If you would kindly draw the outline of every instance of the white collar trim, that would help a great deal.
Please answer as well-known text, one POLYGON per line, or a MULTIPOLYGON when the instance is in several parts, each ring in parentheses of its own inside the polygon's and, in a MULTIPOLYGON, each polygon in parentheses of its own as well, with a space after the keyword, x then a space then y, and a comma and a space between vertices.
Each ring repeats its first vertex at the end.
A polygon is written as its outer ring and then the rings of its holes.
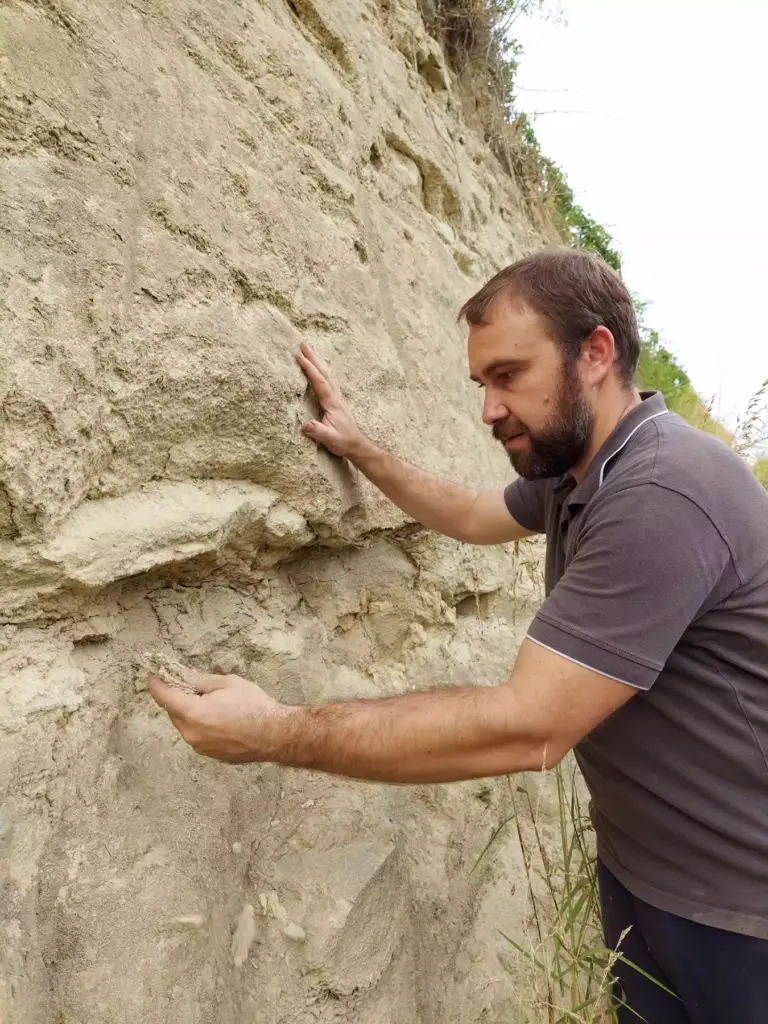
POLYGON ((650 415, 640 422, 628 435, 624 440, 603 462, 600 469, 598 488, 603 484, 605 471, 608 464, 627 444, 637 431, 647 423, 661 416, 666 415, 669 410, 665 409, 657 413, 650 415))

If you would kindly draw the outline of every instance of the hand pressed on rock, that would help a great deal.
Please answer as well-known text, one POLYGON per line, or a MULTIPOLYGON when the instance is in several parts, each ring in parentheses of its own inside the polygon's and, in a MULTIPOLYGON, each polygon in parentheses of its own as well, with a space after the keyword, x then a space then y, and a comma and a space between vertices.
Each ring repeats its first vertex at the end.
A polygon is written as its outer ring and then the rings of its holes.
POLYGON ((327 447, 334 454, 351 458, 366 440, 358 427, 348 404, 344 398, 328 364, 307 345, 302 343, 301 352, 295 357, 308 379, 323 412, 322 421, 313 420, 304 424, 303 429, 307 436, 327 447))
POLYGON ((257 685, 233 674, 225 676, 196 673, 186 670, 185 676, 195 687, 200 695, 192 695, 170 686, 152 673, 148 678, 149 693, 167 713, 184 740, 199 754, 231 763, 244 763, 270 760, 276 749, 275 738, 285 717, 290 714, 290 708, 274 700, 257 685))

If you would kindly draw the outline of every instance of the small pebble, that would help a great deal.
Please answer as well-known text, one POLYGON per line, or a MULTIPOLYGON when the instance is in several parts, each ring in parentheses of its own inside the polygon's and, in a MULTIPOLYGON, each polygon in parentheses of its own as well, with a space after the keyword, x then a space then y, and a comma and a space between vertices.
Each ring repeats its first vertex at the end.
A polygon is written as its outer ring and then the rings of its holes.
POLYGON ((292 921, 288 921, 284 927, 283 932, 288 938, 297 942, 304 942, 306 939, 306 931, 299 925, 292 921))
POLYGON ((200 914, 192 914, 188 915, 183 915, 175 918, 173 922, 181 926, 199 928, 205 925, 205 915, 200 914))

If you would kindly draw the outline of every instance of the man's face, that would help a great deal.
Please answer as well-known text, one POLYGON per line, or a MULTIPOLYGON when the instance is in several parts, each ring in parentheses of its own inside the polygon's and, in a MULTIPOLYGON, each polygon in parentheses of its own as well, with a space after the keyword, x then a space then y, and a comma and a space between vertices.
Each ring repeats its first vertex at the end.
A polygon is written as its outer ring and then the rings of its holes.
POLYGON ((495 438, 502 443, 516 473, 527 479, 561 476, 580 462, 588 450, 593 427, 594 416, 586 397, 577 365, 567 365, 544 320, 525 306, 516 307, 500 301, 488 313, 486 325, 470 327, 468 349, 471 379, 485 389, 482 421, 491 427, 495 438))

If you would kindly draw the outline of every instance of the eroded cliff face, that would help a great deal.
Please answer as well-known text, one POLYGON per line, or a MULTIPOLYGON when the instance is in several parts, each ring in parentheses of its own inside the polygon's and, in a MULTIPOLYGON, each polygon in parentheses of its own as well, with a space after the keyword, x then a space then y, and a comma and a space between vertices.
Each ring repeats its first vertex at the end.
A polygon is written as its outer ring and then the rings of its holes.
POLYGON ((507 783, 405 788, 367 785, 267 766, 232 768, 194 756, 148 698, 135 654, 155 646, 198 668, 244 674, 289 703, 385 695, 438 685, 503 681, 538 595, 534 565, 511 548, 469 549, 416 528, 347 465, 316 449, 298 430, 313 403, 293 353, 307 339, 331 362, 364 428, 391 451, 444 477, 485 487, 506 482, 510 470, 479 420, 480 400, 467 384, 464 333, 455 323, 456 309, 487 275, 540 243, 514 185, 464 122, 452 77, 413 0, 130 0, 11 0, 0 6, 0 587, 0 1019, 8 1024, 280 1024, 343 1020, 364 1024, 446 1024, 498 1019, 515 998, 499 957, 499 928, 514 933, 525 912, 518 851, 511 847, 472 874, 473 863, 510 807, 507 783))

